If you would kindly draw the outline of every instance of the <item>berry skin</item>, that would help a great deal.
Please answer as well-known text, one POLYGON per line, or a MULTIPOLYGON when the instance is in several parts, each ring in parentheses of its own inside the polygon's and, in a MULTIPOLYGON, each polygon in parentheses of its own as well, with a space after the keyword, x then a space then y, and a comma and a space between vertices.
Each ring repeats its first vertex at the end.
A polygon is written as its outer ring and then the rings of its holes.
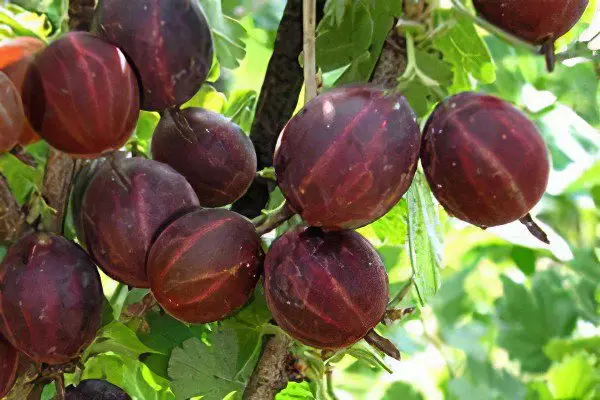
MULTIPOLYGON (((4 72, 13 82, 18 90, 21 96, 27 71, 34 60, 37 53, 45 48, 46 44, 42 40, 31 37, 16 37, 0 43, 0 71, 4 72)), ((19 144, 25 146, 37 142, 40 138, 26 118, 25 120, 22 132, 19 138, 19 144)))
POLYGON ((93 340, 101 323, 104 296, 97 268, 87 254, 77 245, 62 237, 48 233, 33 233, 22 238, 9 248, 8 252, 0 267, 0 305, 5 336, 14 346, 34 361, 53 365, 66 363, 78 357, 81 353, 93 340))
POLYGON ((81 381, 77 386, 70 385, 65 389, 65 400, 131 400, 131 397, 119 387, 103 380, 91 379, 81 381))
POLYGON ((141 158, 133 158, 114 161, 114 166, 109 163, 104 163, 89 184, 85 192, 81 209, 81 221, 87 249, 103 271, 114 279, 134 287, 145 288, 149 287, 146 271, 146 258, 152 242, 164 227, 175 218, 199 206, 197 196, 185 178, 165 164, 141 158))
POLYGON ((167 1, 145 0, 128 1, 116 0, 101 0, 96 9, 94 30, 105 39, 121 48, 134 64, 140 77, 143 93, 143 110, 161 111, 184 103, 196 94, 206 79, 213 61, 213 46, 210 29, 199 5, 196 0, 171 0, 167 1))
POLYGON ((552 43, 569 31, 582 16, 590 0, 472 0, 477 13, 490 22, 506 31, 515 35, 532 44, 542 44, 548 41, 552 43))
POLYGON ((151 149, 153 159, 168 164, 183 175, 190 183, 198 196, 201 205, 208 207, 220 207, 232 203, 244 195, 255 177, 257 165, 256 153, 251 141, 237 125, 220 114, 201 108, 188 108, 181 111, 181 117, 185 119, 192 130, 190 135, 180 130, 169 113, 165 113, 153 134, 151 149))
POLYGON ((525 217, 541 198, 547 186, 549 175, 549 161, 546 146, 535 125, 520 111, 511 104, 492 96, 468 92, 450 97, 439 104, 427 121, 421 148, 421 158, 426 177, 435 196, 448 213, 462 220, 483 228, 506 224, 525 217))
POLYGON ((279 326, 292 336, 305 344, 322 349, 339 349, 349 346, 361 339, 380 322, 385 312, 389 293, 387 273, 379 255, 369 242, 355 231, 325 232, 317 228, 298 228, 281 236, 270 248, 265 259, 265 294, 268 306, 279 326))
POLYGON ((17 144, 25 122, 25 116, 20 96, 18 90, 6 74, 0 72, 0 154, 9 151, 17 144))
POLYGON ((412 182, 417 165, 420 141, 419 129, 413 112, 405 98, 401 95, 387 94, 384 90, 373 86, 360 85, 334 89, 318 96, 310 102, 295 116, 290 120, 280 135, 274 159, 274 165, 279 186, 292 209, 300 215, 310 225, 329 230, 353 229, 366 225, 387 213, 402 197, 412 182))
POLYGON ((120 49, 88 33, 73 32, 62 36, 37 55, 35 60, 28 72, 23 91, 23 100, 28 118, 34 129, 51 145, 57 149, 75 156, 90 158, 94 158, 103 153, 118 149, 125 144, 135 127, 139 113, 139 90, 136 77, 120 49))
POLYGON ((239 214, 223 209, 196 210, 183 216, 175 221, 164 230, 153 245, 148 258, 148 275, 152 292, 158 302, 169 314, 182 321, 189 323, 206 323, 216 321, 224 318, 245 304, 253 292, 262 271, 263 253, 260 240, 252 224, 239 214))
POLYGON ((19 354, 12 344, 7 341, 4 336, 0 334, 0 399, 7 395, 12 388, 16 379, 16 376, 19 364, 19 354))

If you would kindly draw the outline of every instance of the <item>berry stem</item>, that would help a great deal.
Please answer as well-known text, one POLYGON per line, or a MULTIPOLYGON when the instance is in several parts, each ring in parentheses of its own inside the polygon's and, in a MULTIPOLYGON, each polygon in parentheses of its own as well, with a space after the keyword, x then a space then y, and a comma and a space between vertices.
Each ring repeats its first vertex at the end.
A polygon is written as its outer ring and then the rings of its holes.
POLYGON ((169 114, 183 138, 190 143, 193 143, 194 133, 192 128, 186 118, 182 115, 179 107, 173 107, 168 109, 169 114))
POLYGON ((550 242, 547 235, 537 223, 533 219, 530 214, 528 214, 519 220, 523 224, 524 224, 532 235, 541 241, 547 244, 550 244, 550 242))
POLYGON ((400 290, 388 304, 388 309, 392 309, 396 307, 405 297, 408 293, 414 282, 414 278, 412 275, 409 279, 403 286, 400 290))
POLYGON ((55 378, 56 395, 55 399, 58 400, 64 400, 65 398, 65 394, 64 375, 60 372, 55 378))
POLYGON ((267 214, 258 217, 253 220, 253 224, 255 225, 257 233, 261 236, 275 229, 284 223, 296 214, 288 207, 287 202, 284 202, 280 207, 273 211, 267 214))
POLYGON ((392 342, 380 335, 373 329, 368 332, 364 339, 368 344, 377 349, 381 351, 387 355, 397 360, 401 360, 401 356, 400 352, 397 348, 392 342))

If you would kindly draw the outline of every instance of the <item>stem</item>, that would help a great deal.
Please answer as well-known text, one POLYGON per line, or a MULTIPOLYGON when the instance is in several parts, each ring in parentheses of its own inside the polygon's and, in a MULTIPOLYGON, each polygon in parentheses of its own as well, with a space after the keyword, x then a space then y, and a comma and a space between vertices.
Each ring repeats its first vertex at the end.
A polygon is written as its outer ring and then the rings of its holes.
POLYGON ((61 372, 55 379, 56 395, 55 400, 64 400, 65 398, 65 393, 64 376, 61 372))
POLYGON ((528 214, 519 220, 523 224, 524 224, 532 235, 541 241, 547 244, 550 244, 550 242, 547 235, 537 223, 535 222, 530 214, 528 214))
POLYGON ((505 41, 509 42, 511 44, 522 48, 534 53, 540 54, 540 50, 539 46, 533 45, 501 29, 482 18, 473 14, 458 0, 451 0, 454 7, 457 11, 473 20, 476 24, 505 41))
POLYGON ((278 392, 285 387, 288 381, 286 370, 286 364, 292 342, 291 338, 284 334, 278 334, 268 339, 264 346, 262 355, 249 381, 243 394, 243 400, 258 400, 273 399, 278 392))
POLYGON ((52 220, 48 222, 48 226, 43 226, 46 231, 63 234, 64 217, 66 214, 66 208, 73 179, 76 172, 77 166, 74 160, 68 155, 52 148, 50 148, 43 181, 42 194, 47 204, 57 212, 52 216, 52 220))
POLYGON ((336 397, 334 388, 333 379, 333 369, 329 366, 327 366, 326 375, 326 383, 327 393, 331 400, 337 400, 337 395, 336 397))
POLYGON ((12 149, 11 148, 10 153, 22 162, 27 165, 33 168, 37 168, 37 163, 34 157, 29 154, 21 145, 17 145, 12 149))
POLYGON ((23 231, 27 228, 25 215, 20 208, 12 193, 7 181, 4 176, 0 173, 0 243, 6 243, 11 242, 19 238, 23 231))
POLYGON ((388 304, 388 309, 395 308, 405 297, 408 293, 414 282, 414 278, 412 275, 407 282, 406 282, 398 293, 388 304))
POLYGON ((288 207, 287 202, 283 202, 282 205, 271 213, 257 218, 252 222, 255 224, 257 233, 261 236, 275 229, 284 223, 296 214, 288 207))
POLYGON ((316 22, 316 0, 303 0, 303 41, 304 63, 305 100, 306 104, 317 95, 317 82, 316 59, 316 53, 315 46, 316 40, 315 36, 316 22))
POLYGON ((381 351, 387 355, 397 360, 401 360, 401 356, 400 352, 396 346, 392 342, 380 335, 372 329, 364 338, 368 344, 377 349, 381 351))
POLYGON ((421 318, 420 320, 422 325, 425 338, 437 349, 444 361, 446 365, 450 377, 454 379, 457 375, 449 359, 446 355, 443 349, 443 344, 440 339, 436 336, 431 335, 426 328, 425 322, 421 318))

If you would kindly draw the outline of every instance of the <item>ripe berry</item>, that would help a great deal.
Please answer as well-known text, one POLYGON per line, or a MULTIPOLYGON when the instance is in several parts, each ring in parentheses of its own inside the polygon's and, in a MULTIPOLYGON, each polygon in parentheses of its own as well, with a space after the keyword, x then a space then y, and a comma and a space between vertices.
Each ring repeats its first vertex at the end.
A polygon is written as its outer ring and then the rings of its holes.
POLYGON ((422 164, 428 181, 435 196, 449 214, 480 227, 490 227, 509 223, 525 217, 542 196, 547 186, 549 174, 549 161, 546 146, 535 125, 521 112, 509 103, 489 95, 466 92, 451 97, 439 104, 428 120, 424 132, 421 153, 422 164))
POLYGON ((11 344, 0 334, 0 398, 3 398, 12 388, 16 378, 16 375, 19 364, 19 355, 17 349, 11 344))
POLYGON ((300 214, 308 224, 329 230, 350 229, 363 226, 383 216, 399 201, 410 185, 416 170, 419 151, 419 129, 413 112, 405 98, 397 94, 389 94, 378 88, 364 85, 334 89, 317 97, 307 104, 302 111, 292 118, 281 133, 275 155, 274 164, 279 186, 294 211, 300 214))
POLYGON ((135 128, 139 112, 139 91, 135 75, 121 51, 117 48, 88 33, 74 32, 65 35, 51 44, 39 54, 29 70, 25 84, 23 99, 29 120, 36 131, 55 148, 73 155, 84 157, 95 157, 105 152, 118 149, 125 144, 135 128))
POLYGON ((90 379, 81 381, 77 386, 70 385, 65 389, 65 400, 131 400, 131 397, 119 387, 104 380, 90 379))
POLYGON ((590 0, 535 0, 534 0, 473 0, 473 4, 478 13, 488 21, 506 31, 515 35, 532 44, 542 44, 546 42, 553 43, 572 28, 582 16, 590 0))
POLYGON ((245 193, 255 177, 257 164, 256 154, 252 143, 239 126, 217 113, 199 108, 188 108, 181 111, 178 117, 184 118, 191 129, 189 133, 178 127, 170 113, 165 113, 154 132, 151 149, 153 159, 168 164, 183 175, 190 183, 196 192, 202 206, 219 207, 232 203, 245 193))
POLYGON ((171 0, 167 1, 145 0, 128 1, 116 0, 100 0, 96 10, 94 29, 99 35, 120 47, 131 60, 140 76, 143 89, 143 110, 159 111, 185 103, 198 91, 205 80, 211 67, 213 58, 213 47, 210 29, 198 3, 190 0, 171 0))
POLYGON ((24 112, 20 96, 18 90, 8 76, 0 71, 0 153, 10 151, 17 143, 22 131, 25 120, 24 112))
POLYGON ((205 323, 219 320, 229 315, 247 302, 257 283, 262 269, 263 253, 260 240, 253 226, 248 220, 236 213, 223 209, 196 210, 183 216, 168 226, 160 235, 152 247, 148 259, 148 275, 152 292, 159 304, 170 314, 176 318, 189 323, 205 323))
POLYGON ((353 231, 330 232, 326 233, 317 228, 299 228, 283 235, 273 244, 267 254, 265 262, 265 292, 267 303, 278 325, 292 336, 305 344, 321 349, 338 349, 351 345, 364 337, 383 318, 388 300, 388 277, 384 266, 377 252, 365 238, 353 231))
POLYGON ((178 216, 198 206, 198 199, 192 188, 184 177, 165 164, 141 158, 130 158, 104 164, 89 184, 85 192, 81 209, 82 225, 87 249, 103 271, 112 278, 131 286, 145 288, 149 287, 145 266, 147 254, 151 244, 161 228, 178 216))
MULTIPOLYGON (((35 58, 35 54, 44 49, 46 45, 42 40, 31 37, 16 37, 0 43, 0 71, 4 72, 13 82, 19 91, 22 97, 24 83, 27 71, 35 58)), ((23 146, 36 142, 41 138, 35 131, 27 119, 25 119, 23 130, 19 138, 19 144, 23 146)))
POLYGON ((18 349, 34 361, 50 364, 61 364, 69 362, 79 356, 84 348, 91 343, 100 327, 104 297, 99 275, 95 265, 86 253, 77 245, 62 237, 47 233, 33 233, 22 238, 10 248, 0 267, 0 304, 6 337, 18 349))

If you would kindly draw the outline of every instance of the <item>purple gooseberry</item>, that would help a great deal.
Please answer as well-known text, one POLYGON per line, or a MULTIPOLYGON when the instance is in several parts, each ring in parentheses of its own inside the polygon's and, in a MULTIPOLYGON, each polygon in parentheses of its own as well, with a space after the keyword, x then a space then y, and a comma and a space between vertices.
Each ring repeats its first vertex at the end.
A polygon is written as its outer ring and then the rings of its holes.
POLYGON ((146 271, 146 258, 152 242, 162 227, 181 214, 199 206, 197 197, 189 183, 178 173, 166 164, 141 158, 128 158, 109 162, 101 165, 85 191, 81 208, 81 223, 87 249, 103 271, 112 278, 131 286, 145 288, 149 287, 146 271))
POLYGON ((274 242, 266 255, 264 284, 267 303, 276 321, 282 329, 303 343, 320 349, 337 349, 349 346, 366 336, 382 319, 386 310, 389 292, 387 274, 381 259, 371 244, 356 231, 325 232, 318 228, 305 228, 301 227, 286 233, 274 242))
POLYGON ((299 113, 290 120, 281 133, 275 154, 274 165, 279 186, 292 209, 299 214, 309 225, 321 227, 327 230, 352 229, 366 225, 387 213, 402 197, 412 182, 418 161, 420 134, 415 115, 404 97, 370 85, 360 85, 334 89, 318 96, 307 104, 299 113))
POLYGON ((79 32, 71 32, 56 40, 37 55, 28 72, 23 91, 23 99, 27 116, 34 129, 51 145, 57 149, 75 156, 92 158, 109 151, 118 149, 125 144, 135 128, 139 113, 139 90, 135 74, 122 53, 118 48, 89 33, 79 32))
POLYGON ((257 164, 256 154, 251 141, 237 125, 218 113, 200 108, 186 108, 176 118, 184 118, 191 129, 189 133, 179 128, 170 113, 164 114, 153 135, 151 148, 153 159, 168 164, 183 175, 190 183, 198 196, 201 206, 218 207, 232 203, 245 193, 255 177, 257 164))
POLYGON ((139 0, 133 1, 111 0, 100 0, 96 10, 94 31, 123 50, 133 63, 140 77, 143 91, 143 110, 160 111, 185 103, 199 90, 208 75, 213 59, 213 45, 209 26, 198 2, 194 0, 139 0))
POLYGON ((222 209, 208 209, 194 211, 181 217, 169 225, 160 235, 152 247, 148 259, 148 275, 152 292, 159 304, 170 314, 180 320, 190 323, 204 323, 216 321, 224 318, 245 304, 253 292, 262 271, 263 252, 259 238, 253 226, 248 220, 236 213, 222 209))
POLYGON ((425 174, 434 195, 449 214, 482 228, 502 225, 524 218, 542 197, 547 186, 549 175, 549 157, 545 144, 536 126, 519 110, 509 103, 493 96, 470 92, 466 92, 448 98, 438 105, 427 121, 421 147, 421 159, 425 174))
POLYGON ((50 364, 63 364, 77 358, 85 348, 92 342, 101 323, 104 298, 99 274, 96 267, 84 250, 72 242, 63 237, 48 233, 33 233, 25 236, 9 248, 8 252, 0 267, 0 305, 3 322, 3 330, 8 340, 19 350, 35 361, 50 364))

